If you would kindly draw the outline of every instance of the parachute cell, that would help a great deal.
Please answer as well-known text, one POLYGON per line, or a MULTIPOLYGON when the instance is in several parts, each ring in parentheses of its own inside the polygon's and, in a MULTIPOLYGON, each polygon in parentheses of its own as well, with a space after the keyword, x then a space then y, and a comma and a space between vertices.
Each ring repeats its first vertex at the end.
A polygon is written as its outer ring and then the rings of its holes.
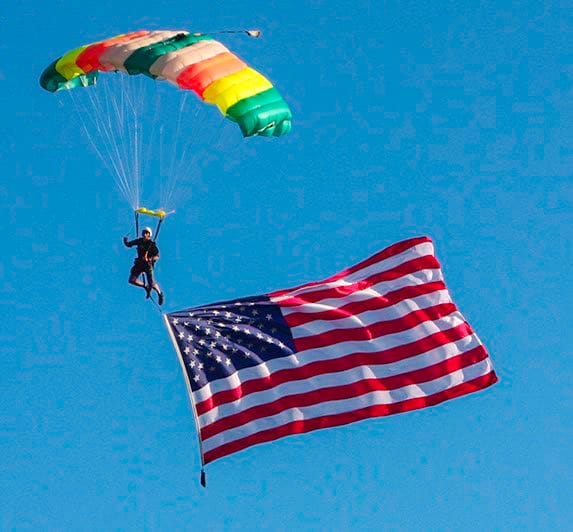
POLYGON ((100 71, 120 71, 132 75, 143 74, 154 79, 167 80, 181 89, 191 90, 207 103, 216 105, 223 115, 238 124, 244 136, 282 136, 290 132, 292 115, 288 105, 269 80, 246 64, 222 44, 208 35, 191 33, 184 31, 148 31, 144 30, 120 35, 74 49, 49 65, 41 75, 40 83, 43 88, 51 92, 94 85, 100 71))

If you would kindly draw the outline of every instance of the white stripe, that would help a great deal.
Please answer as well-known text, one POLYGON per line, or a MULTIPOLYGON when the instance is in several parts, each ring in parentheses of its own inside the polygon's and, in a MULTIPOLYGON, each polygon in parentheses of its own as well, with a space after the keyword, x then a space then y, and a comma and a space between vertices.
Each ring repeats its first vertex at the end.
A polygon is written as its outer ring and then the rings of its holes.
POLYGON ((188 34, 188 32, 182 31, 154 31, 149 34, 140 38, 134 39, 124 43, 121 43, 111 46, 101 55, 100 62, 105 67, 125 72, 124 62, 134 51, 142 47, 148 46, 162 41, 181 33, 188 34))
POLYGON ((179 74, 188 67, 196 63, 215 56, 216 55, 229 51, 224 45, 217 41, 209 40, 201 40, 192 45, 163 55, 158 58, 150 68, 151 73, 163 79, 168 79, 174 83, 179 74))
POLYGON ((218 420, 241 412, 249 408, 262 405, 288 396, 305 393, 320 389, 347 385, 367 379, 381 379, 421 369, 435 364, 444 360, 453 358, 482 344, 475 334, 452 343, 441 346, 416 356, 387 364, 359 366, 347 370, 334 373, 323 374, 301 380, 286 382, 271 389, 253 393, 232 402, 224 404, 205 413, 199 417, 199 426, 204 427, 218 420))
MULTIPOLYGON (((295 306, 280 306, 281 311, 284 316, 299 312, 312 314, 313 313, 334 308, 339 308, 347 304, 366 300, 375 297, 379 297, 399 289, 412 286, 421 286, 428 283, 433 282, 443 281, 443 275, 440 269, 425 269, 401 277, 390 281, 383 281, 361 290, 358 290, 350 294, 327 298, 311 303, 303 302, 295 306)), ((347 284, 342 280, 340 286, 347 286, 347 284)))
POLYGON ((229 377, 212 381, 193 393, 193 399, 197 404, 219 392, 235 388, 242 383, 263 377, 280 370, 300 367, 312 362, 336 359, 354 353, 370 353, 393 348, 405 344, 417 341, 440 331, 444 331, 465 323, 463 316, 457 311, 449 315, 436 320, 424 322, 410 329, 378 338, 374 340, 347 342, 341 342, 331 346, 315 349, 309 349, 292 355, 263 362, 256 366, 239 370, 229 377))
POLYGON ((262 418, 215 435, 210 438, 203 440, 204 451, 208 452, 222 445, 269 429, 273 429, 297 420, 308 420, 323 416, 330 416, 376 405, 387 405, 397 403, 416 398, 427 397, 487 374, 492 370, 491 362, 488 358, 473 365, 428 382, 408 385, 389 391, 376 391, 348 399, 324 402, 306 407, 295 408, 287 410, 273 416, 262 418))
POLYGON ((419 310, 426 309, 439 304, 452 303, 451 298, 447 290, 441 290, 431 293, 403 300, 393 305, 380 309, 376 309, 333 320, 315 320, 302 325, 290 328, 294 339, 304 338, 327 332, 334 330, 353 328, 365 327, 382 322, 401 318, 414 311, 419 310))
POLYGON ((328 282, 303 288, 296 289, 286 294, 271 298, 272 301, 276 303, 295 296, 320 289, 329 288, 351 284, 369 277, 394 268, 407 261, 425 256, 434 256, 434 248, 432 243, 427 242, 415 246, 401 253, 375 263, 361 269, 333 282, 328 282))

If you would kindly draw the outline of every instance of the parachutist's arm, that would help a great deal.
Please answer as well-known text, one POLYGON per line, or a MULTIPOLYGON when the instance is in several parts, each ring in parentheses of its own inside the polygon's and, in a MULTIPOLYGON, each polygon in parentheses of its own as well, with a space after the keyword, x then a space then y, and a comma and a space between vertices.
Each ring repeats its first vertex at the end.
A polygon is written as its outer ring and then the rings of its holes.
POLYGON ((150 255, 152 255, 148 260, 154 264, 154 263, 158 261, 160 257, 159 252, 159 248, 158 250, 157 246, 153 246, 150 250, 150 255))
POLYGON ((128 241, 127 237, 124 236, 123 238, 123 242, 125 246, 129 248, 132 247, 137 244, 137 242, 136 240, 130 241, 128 241))

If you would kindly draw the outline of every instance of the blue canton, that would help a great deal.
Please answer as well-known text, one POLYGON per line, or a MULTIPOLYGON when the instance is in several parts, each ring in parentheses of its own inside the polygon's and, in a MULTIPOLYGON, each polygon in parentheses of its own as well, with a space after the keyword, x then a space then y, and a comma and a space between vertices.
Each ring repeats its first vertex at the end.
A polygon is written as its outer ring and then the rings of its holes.
POLYGON ((183 359, 192 391, 196 391, 209 382, 228 377, 238 370, 254 366, 266 361, 295 354, 294 342, 288 326, 282 315, 279 307, 266 296, 254 296, 206 306, 187 309, 167 315, 170 327, 180 353, 183 359))

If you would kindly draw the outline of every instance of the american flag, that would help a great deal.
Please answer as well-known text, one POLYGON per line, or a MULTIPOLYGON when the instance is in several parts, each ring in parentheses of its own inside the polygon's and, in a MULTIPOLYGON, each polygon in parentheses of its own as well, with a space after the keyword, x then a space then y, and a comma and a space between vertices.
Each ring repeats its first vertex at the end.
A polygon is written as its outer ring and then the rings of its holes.
POLYGON ((451 299, 430 238, 420 237, 394 244, 360 263, 324 280, 260 296, 242 298, 165 314, 164 318, 184 372, 197 423, 203 464, 258 444, 286 436, 426 407, 488 387, 497 381, 488 353, 451 299))

